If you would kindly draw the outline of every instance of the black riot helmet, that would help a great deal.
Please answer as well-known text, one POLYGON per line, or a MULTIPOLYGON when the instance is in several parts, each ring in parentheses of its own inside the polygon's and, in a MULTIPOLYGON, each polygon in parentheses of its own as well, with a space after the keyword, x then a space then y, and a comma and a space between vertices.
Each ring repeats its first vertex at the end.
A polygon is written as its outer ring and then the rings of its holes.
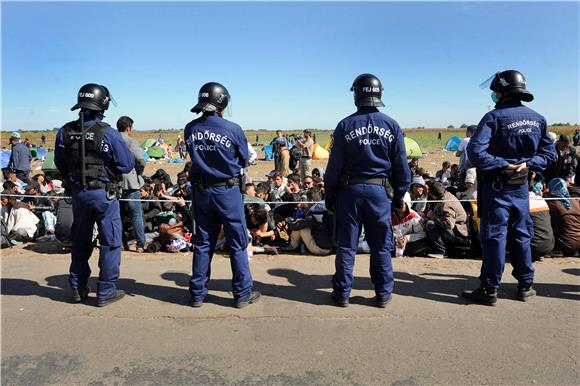
POLYGON ((190 111, 196 113, 205 112, 214 112, 220 109, 225 109, 229 103, 230 95, 226 88, 218 82, 210 82, 205 84, 200 88, 198 96, 198 103, 190 111))
POLYGON ((383 89, 381 82, 377 77, 371 74, 366 73, 358 76, 354 81, 351 89, 354 93, 355 106, 360 107, 372 106, 376 107, 385 107, 381 100, 383 89))
POLYGON ((491 91, 499 92, 506 97, 516 97, 523 101, 528 102, 532 101, 535 97, 530 92, 526 90, 526 80, 521 72, 514 70, 508 70, 506 71, 496 73, 491 82, 490 87, 491 91))
POLYGON ((71 110, 81 109, 99 112, 103 112, 108 109, 111 99, 109 91, 106 87, 101 85, 90 83, 91 84, 86 84, 79 89, 77 100, 77 104, 72 107, 71 110))

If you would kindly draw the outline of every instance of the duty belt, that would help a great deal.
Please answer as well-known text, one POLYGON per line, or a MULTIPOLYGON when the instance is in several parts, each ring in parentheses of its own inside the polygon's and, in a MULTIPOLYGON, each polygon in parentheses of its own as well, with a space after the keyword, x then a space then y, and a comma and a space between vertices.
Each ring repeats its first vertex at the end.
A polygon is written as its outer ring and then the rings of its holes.
POLYGON ((343 176, 340 180, 340 184, 343 188, 349 185, 361 184, 365 184, 378 185, 384 187, 388 197, 392 200, 394 193, 392 187, 387 177, 363 178, 359 177, 355 177, 343 176))
POLYGON ((503 170, 499 172, 495 173, 484 173, 482 176, 482 182, 491 182, 493 190, 499 191, 502 190, 504 186, 520 186, 528 182, 528 168, 526 167, 518 172, 511 170, 503 170))
POLYGON ((210 187, 218 187, 223 186, 232 187, 238 185, 241 177, 237 176, 232 178, 223 180, 215 180, 207 181, 202 178, 197 178, 193 180, 193 184, 195 188, 199 190, 210 187))
POLYGON ((382 186, 386 184, 388 184, 388 182, 387 178, 360 178, 346 177, 342 177, 341 181, 343 185, 364 184, 380 185, 382 186))
MULTIPOLYGON (((98 180, 89 180, 88 182, 87 180, 87 185, 86 189, 88 190, 103 189, 107 190, 111 187, 111 183, 105 182, 98 180)), ((81 189, 82 189, 81 184, 76 182, 72 183, 81 189)))

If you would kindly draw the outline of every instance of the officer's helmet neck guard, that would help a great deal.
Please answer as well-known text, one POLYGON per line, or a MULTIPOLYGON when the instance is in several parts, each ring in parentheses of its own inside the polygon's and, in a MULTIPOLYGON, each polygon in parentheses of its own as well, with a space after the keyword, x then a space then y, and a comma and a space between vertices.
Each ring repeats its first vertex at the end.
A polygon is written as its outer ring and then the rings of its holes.
POLYGON ((350 90, 354 92, 354 99, 356 107, 385 107, 381 99, 383 91, 383 87, 379 79, 375 76, 367 73, 357 76, 350 90))
POLYGON ((534 98, 533 94, 526 89, 526 80, 522 73, 516 70, 507 70, 502 72, 498 72, 481 84, 480 87, 484 88, 488 86, 490 90, 501 94, 502 98, 516 98, 526 102, 531 102, 534 98))
POLYGON ((191 112, 198 113, 211 113, 223 110, 227 107, 230 100, 230 95, 227 89, 219 83, 215 82, 210 82, 203 85, 200 89, 198 95, 198 102, 191 110, 191 112))
POLYGON ((81 87, 78 93, 77 104, 72 107, 71 110, 81 109, 81 111, 90 111, 102 113, 107 110, 112 99, 109 90, 104 86, 92 83, 90 83, 81 87))

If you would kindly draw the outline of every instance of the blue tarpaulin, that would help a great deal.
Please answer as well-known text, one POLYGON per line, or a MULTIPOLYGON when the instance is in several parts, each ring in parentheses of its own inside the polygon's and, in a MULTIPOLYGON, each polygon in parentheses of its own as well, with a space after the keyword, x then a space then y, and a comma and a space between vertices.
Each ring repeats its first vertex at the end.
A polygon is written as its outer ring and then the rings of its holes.
POLYGON ((273 158, 273 152, 272 145, 265 145, 267 146, 263 146, 261 150, 264 152, 264 156, 265 156, 264 160, 272 160, 273 158))
POLYGON ((3 169, 7 167, 10 159, 11 151, 9 150, 3 150, 5 151, 1 151, 1 168, 3 169))
POLYGON ((459 146, 461 142, 461 140, 460 138, 456 136, 452 136, 447 142, 444 148, 447 151, 457 151, 459 146))

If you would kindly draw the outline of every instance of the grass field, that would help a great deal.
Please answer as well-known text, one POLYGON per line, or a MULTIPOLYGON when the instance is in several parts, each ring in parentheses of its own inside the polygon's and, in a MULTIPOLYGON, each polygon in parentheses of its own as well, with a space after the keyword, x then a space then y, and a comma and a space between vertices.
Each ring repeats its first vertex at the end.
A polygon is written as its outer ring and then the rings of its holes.
MULTIPOLYGON (((449 138, 454 135, 464 137, 465 129, 449 129, 425 128, 423 129, 403 129, 406 135, 416 140, 422 148, 430 151, 441 149, 449 138), (442 141, 437 141, 437 134, 440 129, 442 132, 442 141)), ((184 132, 177 131, 135 131, 132 136, 140 143, 149 138, 156 138, 161 134, 165 141, 175 144, 178 136, 184 132)), ((259 151, 262 144, 269 144, 271 140, 275 137, 275 132, 266 130, 248 130, 244 132, 250 144, 261 144, 255 148, 259 151), (256 143, 256 134, 259 140, 256 143)), ((23 131, 21 134, 22 138, 29 138, 33 144, 40 145, 41 141, 40 139, 43 134, 47 136, 47 149, 53 148, 55 139, 56 132, 52 131, 23 131)), ((316 136, 316 141, 324 147, 329 142, 331 130, 313 130, 316 136)), ((549 130, 559 134, 573 134, 575 130, 580 129, 579 125, 573 126, 551 126, 549 130)), ((0 137, 0 146, 8 146, 8 139, 11 133, 3 130, 0 137)), ((289 135, 293 134, 300 135, 301 131, 285 131, 284 133, 289 135)))

